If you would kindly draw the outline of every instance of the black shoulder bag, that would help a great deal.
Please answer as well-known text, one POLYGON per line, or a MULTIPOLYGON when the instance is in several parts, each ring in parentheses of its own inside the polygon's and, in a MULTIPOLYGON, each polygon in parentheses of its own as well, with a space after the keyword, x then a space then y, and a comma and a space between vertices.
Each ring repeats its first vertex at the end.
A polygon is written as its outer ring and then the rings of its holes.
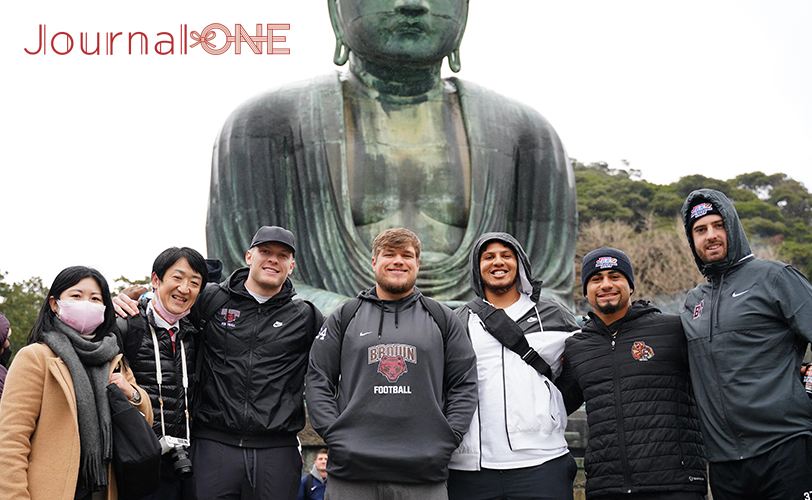
POLYGON ((503 345, 518 355, 538 372, 552 380, 552 374, 550 366, 529 344, 518 324, 509 317, 503 309, 497 309, 478 297, 465 305, 482 320, 488 332, 503 345))
POLYGON ((112 464, 120 500, 134 500, 150 494, 158 489, 160 480, 161 447, 156 435, 142 413, 130 402, 117 385, 111 383, 107 388, 111 411, 113 450, 112 464))

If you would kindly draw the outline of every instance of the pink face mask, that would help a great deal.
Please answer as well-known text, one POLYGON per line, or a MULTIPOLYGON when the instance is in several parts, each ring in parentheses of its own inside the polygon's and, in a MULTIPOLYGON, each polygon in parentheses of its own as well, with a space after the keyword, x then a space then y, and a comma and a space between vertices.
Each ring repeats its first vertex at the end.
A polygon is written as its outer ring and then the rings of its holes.
POLYGON ((154 286, 153 306, 158 314, 171 325, 173 325, 181 319, 189 314, 192 311, 189 309, 179 314, 174 314, 168 311, 162 303, 160 297, 159 286, 154 286))
POLYGON ((83 300, 57 300, 57 304, 59 308, 58 316, 61 321, 76 330, 82 334, 92 333, 96 328, 104 322, 104 315, 106 308, 103 304, 98 304, 83 300))

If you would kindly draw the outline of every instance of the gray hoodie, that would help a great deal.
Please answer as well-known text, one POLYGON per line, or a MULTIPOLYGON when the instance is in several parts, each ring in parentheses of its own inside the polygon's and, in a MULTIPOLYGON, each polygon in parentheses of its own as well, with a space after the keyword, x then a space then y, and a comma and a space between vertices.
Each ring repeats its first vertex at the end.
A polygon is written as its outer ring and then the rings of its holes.
POLYGON ((688 343, 690 370, 708 457, 711 462, 745 459, 765 453, 789 439, 803 434, 812 435, 812 402, 806 395, 800 376, 800 367, 807 343, 812 341, 812 285, 798 270, 781 262, 756 259, 752 254, 737 213, 731 201, 722 193, 707 188, 691 192, 681 210, 687 236, 699 269, 709 280, 688 293, 680 315, 688 343), (722 217, 727 235, 727 256, 720 261, 705 265, 697 256, 690 228, 690 210, 702 201, 710 202, 722 217))
POLYGON ((422 303, 419 289, 402 299, 391 301, 378 299, 374 287, 359 294, 360 305, 344 331, 340 331, 342 308, 336 309, 327 319, 312 346, 306 382, 306 400, 311 423, 330 448, 328 475, 350 480, 420 483, 444 481, 448 475, 447 465, 452 453, 468 429, 477 402, 475 354, 461 324, 449 309, 442 305, 444 319, 436 321, 422 303))

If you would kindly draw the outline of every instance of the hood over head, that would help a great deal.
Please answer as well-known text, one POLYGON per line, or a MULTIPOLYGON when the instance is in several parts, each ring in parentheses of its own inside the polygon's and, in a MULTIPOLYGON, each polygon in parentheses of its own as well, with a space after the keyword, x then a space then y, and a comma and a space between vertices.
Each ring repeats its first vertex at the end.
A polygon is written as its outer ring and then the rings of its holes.
POLYGON ((481 275, 479 262, 482 253, 490 242, 499 242, 511 248, 516 255, 519 267, 518 271, 519 281, 519 292, 529 296, 533 302, 538 302, 542 286, 542 281, 534 279, 530 274, 531 265, 527 255, 517 240, 511 234, 500 232, 490 232, 482 235, 474 242, 469 258, 469 262, 471 270, 471 287, 477 296, 484 299, 484 284, 481 275))
POLYGON ((681 212, 683 223, 688 241, 696 263, 699 269, 705 277, 723 273, 740 263, 744 258, 753 258, 750 246, 736 210, 730 199, 724 193, 710 189, 699 189, 690 193, 683 205, 681 212), (701 217, 713 213, 717 213, 722 217, 727 237, 727 254, 723 260, 706 264, 697 255, 694 245, 692 233, 693 223, 701 217), (692 218, 692 210, 705 202, 711 206, 702 207, 701 216, 692 218))

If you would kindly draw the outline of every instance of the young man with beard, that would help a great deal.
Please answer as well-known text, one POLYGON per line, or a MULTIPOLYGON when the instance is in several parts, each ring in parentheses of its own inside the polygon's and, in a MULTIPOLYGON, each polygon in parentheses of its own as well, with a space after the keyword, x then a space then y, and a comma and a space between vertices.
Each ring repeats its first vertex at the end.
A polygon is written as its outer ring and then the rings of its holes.
POLYGON ((530 260, 517 240, 508 233, 486 233, 475 241, 470 255, 471 285, 477 298, 455 311, 467 329, 477 357, 479 405, 468 432, 451 458, 448 486, 450 500, 527 499, 565 500, 573 498, 573 481, 578 465, 569 453, 564 435, 567 417, 561 394, 551 381, 560 373, 565 340, 579 328, 571 312, 554 300, 540 296, 542 283, 530 274, 530 260), (525 339, 517 353, 506 345, 512 346, 525 339))
POLYGON ((707 492, 706 466, 696 407, 691 395, 686 342, 678 315, 663 314, 644 300, 630 301, 634 289, 634 276, 631 263, 626 254, 620 250, 604 247, 591 252, 584 257, 581 272, 583 291, 593 309, 581 332, 567 340, 564 358, 564 370, 558 382, 570 414, 586 400, 589 435, 585 459, 587 499, 599 500, 701 500, 707 492))
POLYGON ((421 244, 416 235, 407 229, 397 228, 384 231, 375 238, 372 248, 372 264, 377 284, 334 311, 326 321, 311 349, 306 395, 311 424, 330 448, 326 497, 332 500, 402 499, 407 500, 441 500, 447 498, 448 461, 468 429, 476 404, 476 365, 473 351, 462 326, 450 309, 423 296, 415 286, 420 262, 421 244))
POLYGON ((190 437, 189 402, 193 390, 195 345, 193 339, 196 329, 186 318, 208 279, 207 265, 201 254, 188 247, 171 247, 160 253, 153 263, 151 279, 154 293, 152 298, 142 297, 137 303, 137 314, 126 318, 118 317, 116 326, 125 354, 137 383, 150 397, 154 413, 153 430, 167 444, 166 436, 187 441, 186 446, 181 451, 165 445, 161 465, 161 481, 158 491, 144 498, 151 500, 176 500, 182 498, 194 498, 193 487, 189 477, 175 473, 172 466, 179 451, 188 457, 188 442, 190 437))
POLYGON ((689 292, 680 314, 688 343, 691 373, 710 464, 710 483, 714 500, 812 499, 812 403, 806 395, 799 372, 808 343, 812 340, 812 285, 798 270, 782 262, 756 259, 752 253, 734 205, 722 192, 701 188, 691 193, 683 204, 682 215, 687 238, 699 269, 708 280, 689 292))
POLYGON ((197 341, 200 370, 196 374, 199 389, 192 410, 192 456, 198 500, 226 498, 243 500, 266 499, 295 499, 298 491, 301 469, 301 457, 298 450, 297 434, 305 425, 303 395, 308 352, 324 317, 313 305, 293 298, 295 291, 289 277, 294 267, 295 246, 293 233, 279 226, 263 226, 256 232, 245 255, 247 267, 236 270, 228 279, 216 286, 207 286, 198 299, 193 312, 201 328, 197 341))

